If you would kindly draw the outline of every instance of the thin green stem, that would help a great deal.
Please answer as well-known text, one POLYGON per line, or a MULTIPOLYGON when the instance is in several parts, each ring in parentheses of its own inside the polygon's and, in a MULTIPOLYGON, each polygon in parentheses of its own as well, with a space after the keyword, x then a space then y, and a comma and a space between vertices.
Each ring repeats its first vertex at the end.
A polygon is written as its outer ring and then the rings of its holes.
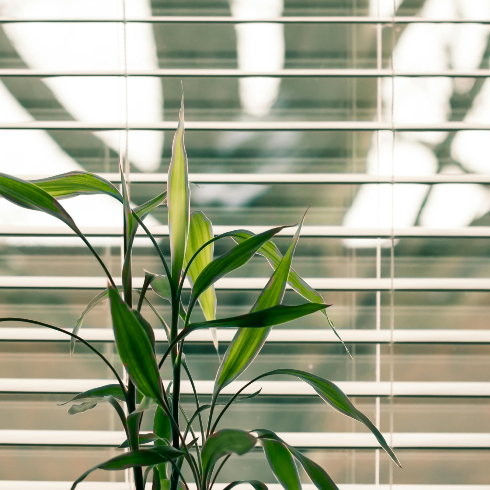
POLYGON ((213 480, 211 481, 209 487, 208 485, 208 489, 212 489, 220 472, 223 467, 228 460, 231 456, 231 454, 230 454, 226 456, 219 467, 215 473, 213 480))
POLYGON ((175 287, 173 283, 170 279, 171 279, 171 275, 170 270, 163 254, 160 248, 152 234, 137 214, 133 212, 133 215, 146 233, 152 242, 152 243, 157 251, 164 266, 167 276, 169 280, 172 296, 173 297, 175 293, 175 287))
POLYGON ((193 392, 196 405, 196 410, 198 414, 201 433, 202 439, 202 444, 204 444, 205 440, 203 424, 200 409, 200 404, 199 399, 195 385, 189 369, 186 362, 183 362, 183 365, 189 380, 190 381, 193 392))
POLYGON ((55 326, 42 322, 26 319, 14 317, 8 317, 6 318, 0 318, 0 322, 8 322, 6 321, 18 322, 34 324, 55 330, 74 338, 79 341, 85 345, 100 358, 109 368, 115 376, 122 390, 125 397, 126 401, 128 400, 128 393, 125 385, 115 369, 112 365, 97 349, 80 337, 70 332, 55 326))

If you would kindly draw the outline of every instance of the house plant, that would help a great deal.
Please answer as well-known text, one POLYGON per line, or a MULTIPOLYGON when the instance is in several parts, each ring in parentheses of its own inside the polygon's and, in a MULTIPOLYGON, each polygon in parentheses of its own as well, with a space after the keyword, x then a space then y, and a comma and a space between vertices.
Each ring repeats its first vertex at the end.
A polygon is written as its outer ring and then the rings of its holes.
MULTIPOLYGON (((274 228, 257 235, 245 230, 236 230, 214 237, 211 223, 202 212, 190 213, 190 195, 187 158, 184 143, 183 100, 173 144, 167 190, 141 206, 131 209, 123 173, 121 170, 122 192, 109 182, 93 173, 73 172, 31 182, 0 173, 0 195, 19 206, 47 213, 63 221, 84 241, 107 276, 108 286, 89 303, 72 332, 38 321, 20 318, 1 318, 1 322, 24 322, 57 330, 71 337, 71 351, 77 340, 83 343, 109 367, 117 382, 78 394, 71 401, 70 414, 84 412, 103 402, 110 403, 117 413, 126 435, 126 441, 121 445, 129 450, 88 470, 73 483, 72 490, 95 469, 112 470, 133 469, 136 490, 142 490, 150 477, 156 489, 175 490, 189 487, 182 473, 183 465, 188 466, 198 490, 211 490, 221 469, 232 454, 243 455, 257 446, 261 446, 277 480, 287 489, 301 488, 296 464, 300 464, 318 489, 338 488, 327 473, 318 465, 270 431, 263 429, 247 431, 235 429, 217 429, 221 418, 234 402, 257 395, 241 395, 245 388, 262 378, 277 375, 292 376, 308 383, 325 402, 338 411, 364 424, 374 435, 396 464, 400 464, 381 434, 365 415, 356 409, 343 392, 333 383, 316 375, 293 369, 278 369, 263 374, 250 381, 224 404, 220 395, 222 390, 244 372, 259 353, 272 327, 320 311, 326 315, 323 298, 291 269, 292 258, 300 235, 303 219, 283 257, 271 239, 286 226, 274 228), (119 287, 95 250, 60 203, 62 199, 94 193, 110 195, 121 202, 124 215, 124 260, 119 287), (217 372, 214 391, 210 404, 201 405, 183 351, 186 337, 197 329, 236 328, 235 337, 228 347, 217 372), (214 285, 220 278, 246 264, 256 254, 263 255, 273 268, 273 273, 248 314, 217 320, 214 285), (86 313, 104 299, 109 299, 117 350, 129 379, 125 382, 115 368, 100 352, 78 335, 86 313), (135 291, 132 282, 131 255, 136 231, 140 226, 147 234, 160 258, 166 275, 146 272, 143 286, 135 291), (169 264, 155 239, 144 223, 145 217, 165 201, 168 207, 171 258, 169 264), (145 301, 151 305, 167 334, 168 344, 164 355, 157 360, 153 329, 140 312, 145 301), (180 396, 182 369, 187 373, 194 391, 196 410, 189 418, 181 415, 180 396), (146 294, 150 287, 170 304, 170 326, 147 299, 146 294), (307 302, 296 306, 281 305, 288 282, 307 302), (235 245, 224 255, 213 258, 214 241, 232 238, 235 245), (150 409, 155 410, 152 433, 141 432, 141 420, 150 409), (165 363, 171 363, 173 377, 166 387, 159 372, 165 363), (183 285, 187 277, 192 287, 187 308, 182 303, 183 285), (206 321, 192 322, 191 315, 197 303, 201 306, 206 321), (139 297, 135 308, 133 304, 134 293, 139 297), (202 421, 206 411, 207 425, 202 421)), ((227 489, 247 482, 257 489, 267 488, 263 482, 251 480, 245 482, 231 482, 227 489)))

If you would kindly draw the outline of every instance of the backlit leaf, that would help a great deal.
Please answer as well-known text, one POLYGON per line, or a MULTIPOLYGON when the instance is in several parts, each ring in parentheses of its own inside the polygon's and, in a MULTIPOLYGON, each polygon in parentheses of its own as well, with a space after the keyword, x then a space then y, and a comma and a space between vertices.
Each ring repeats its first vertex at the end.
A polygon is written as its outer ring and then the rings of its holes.
POLYGON ((171 268, 172 280, 176 286, 181 276, 184 261, 187 238, 189 226, 190 202, 190 191, 188 179, 188 164, 184 141, 184 99, 182 94, 181 106, 178 126, 174 138, 172 148, 172 156, 168 174, 167 199, 171 256, 171 268))
MULTIPOLYGON (((220 367, 217 377, 217 382, 215 388, 215 393, 217 393, 225 386, 230 383, 246 370, 256 357, 262 348, 272 327, 265 327, 261 329, 239 329, 229 346, 220 367)), ((278 305, 282 302, 285 292, 292 259, 300 234, 304 218, 304 216, 285 255, 274 272, 252 308, 250 312, 255 312, 278 305)))
POLYGON ((281 226, 269 230, 253 237, 236 246, 228 252, 219 257, 206 266, 193 285, 189 306, 190 310, 201 294, 222 277, 246 264, 263 244, 287 226, 281 226))
POLYGON ((124 402, 125 398, 121 386, 118 384, 109 384, 103 386, 92 389, 78 394, 72 398, 68 401, 59 405, 65 405, 72 402, 76 401, 87 400, 100 399, 106 396, 111 396, 124 402))
MULTIPOLYGON (((195 212, 191 214, 190 220, 189 233, 185 255, 184 266, 186 267, 193 256, 203 245, 213 238, 214 235, 211 221, 201 212, 195 212)), ((214 251, 214 242, 202 249, 192 262, 188 272, 188 278, 191 285, 192 286, 206 266, 212 262, 214 251)), ((216 309, 217 301, 214 286, 211 286, 201 294, 198 300, 206 320, 209 321, 216 319, 216 309)), ((216 329, 211 329, 211 332, 216 350, 218 351, 218 343, 216 329)))
POLYGON ((42 179, 34 180, 30 181, 57 199, 63 199, 70 198, 81 195, 104 194, 111 196, 123 203, 123 199, 117 188, 110 182, 98 175, 86 172, 76 171, 66 173, 42 179))

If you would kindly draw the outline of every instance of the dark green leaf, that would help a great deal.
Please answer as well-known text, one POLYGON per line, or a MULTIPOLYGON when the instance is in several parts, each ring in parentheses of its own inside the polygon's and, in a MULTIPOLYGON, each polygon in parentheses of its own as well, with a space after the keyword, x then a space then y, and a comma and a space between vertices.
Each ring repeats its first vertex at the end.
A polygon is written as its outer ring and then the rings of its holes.
POLYGON ((162 387, 160 375, 157 366, 153 348, 146 331, 135 311, 130 309, 120 298, 118 291, 110 288, 109 292, 111 303, 111 310, 116 343, 120 358, 128 373, 140 392, 144 395, 154 399, 160 404, 164 405, 162 394, 162 387))
POLYGON ((301 490, 301 484, 295 462, 291 453, 287 447, 275 440, 263 438, 261 442, 270 467, 276 478, 285 490, 301 490))
POLYGON ((122 271, 122 282, 124 293, 124 297, 126 301, 131 302, 132 300, 132 272, 131 263, 132 247, 131 232, 132 212, 129 199, 129 191, 127 186, 123 169, 120 164, 120 174, 123 200, 124 232, 124 250, 125 256, 122 271))
MULTIPOLYGON (((185 268, 191 259, 203 245, 212 239, 214 235, 211 221, 201 212, 195 212, 191 214, 189 232, 184 263, 185 268)), ((208 264, 213 261, 214 249, 214 242, 213 242, 198 253, 190 265, 188 272, 188 277, 191 287, 208 264)), ((199 302, 205 318, 208 321, 216 319, 216 309, 217 301, 214 286, 211 286, 199 296, 199 302)), ((212 329, 211 331, 215 348, 218 352, 218 343, 216 330, 212 329)))
POLYGON ((157 441, 157 446, 166 444, 161 440, 170 440, 171 434, 171 424, 169 416, 167 415, 161 407, 157 407, 155 412, 153 428, 155 434, 161 439, 157 441))
POLYGON ((181 276, 184 260, 189 225, 190 211, 190 191, 188 179, 188 164, 184 141, 184 99, 182 93, 181 109, 180 109, 178 126, 174 138, 172 148, 172 156, 168 174, 167 186, 168 194, 168 212, 169 230, 171 254, 171 271, 173 283, 177 286, 181 276))
POLYGON ((253 237, 236 246, 228 252, 214 260, 205 267, 195 282, 192 289, 190 303, 190 308, 194 305, 200 295, 222 277, 246 264, 253 256, 256 252, 265 242, 288 226, 281 226, 269 230, 253 237))
POLYGON ((296 377, 309 384, 325 402, 341 413, 354 419, 364 424, 374 435, 383 448, 397 465, 401 467, 400 463, 392 450, 387 443, 385 439, 379 431, 365 415, 357 409, 339 387, 330 381, 309 373, 297 370, 289 369, 278 369, 267 373, 267 376, 276 374, 281 375, 291 375, 296 377))
POLYGON ((270 441, 282 446, 292 454, 299 462, 312 481, 319 490, 338 490, 338 488, 328 474, 316 463, 305 456, 296 449, 288 444, 271 431, 258 429, 260 430, 253 431, 258 434, 262 444, 265 441, 270 441))
POLYGON ((113 197, 123 203, 123 199, 117 188, 110 182, 97 175, 90 173, 78 171, 74 171, 42 179, 29 181, 36 185, 58 200, 82 195, 99 194, 105 194, 113 197))
POLYGON ((225 318, 207 322, 198 322, 189 324, 180 334, 185 336, 196 330, 216 327, 227 328, 260 328, 278 325, 306 316, 329 306, 324 304, 320 304, 304 303, 306 304, 292 306, 280 305, 234 317, 225 318))
POLYGON ((124 453, 113 458, 107 461, 95 466, 80 476, 73 484, 70 490, 74 490, 78 484, 84 480, 88 475, 97 469, 110 470, 122 470, 135 467, 154 465, 174 459, 176 459, 184 453, 170 446, 160 446, 147 449, 143 449, 124 453))
MULTIPOLYGON (((158 437, 153 433, 139 433, 138 441, 138 445, 145 444, 158 440, 158 437)), ((119 447, 120 448, 128 448, 129 446, 129 442, 127 438, 119 447)))
MULTIPOLYGON (((263 346, 272 327, 265 327, 260 329, 239 329, 229 346, 222 361, 217 378, 218 381, 215 387, 215 393, 217 393, 225 386, 230 383, 246 370, 259 353, 263 346)), ((285 255, 274 272, 252 308, 250 312, 255 312, 278 305, 282 302, 285 292, 292 259, 300 234, 304 218, 304 216, 285 255)))
POLYGON ((95 388, 79 394, 74 397, 68 401, 59 405, 65 405, 72 402, 76 401, 97 399, 101 399, 106 396, 111 396, 122 401, 126 401, 120 385, 118 384, 110 384, 95 388))
POLYGON ((257 438, 248 432, 234 429, 225 429, 211 435, 206 441, 202 450, 202 456, 203 474, 209 476, 214 466, 219 459, 232 453, 242 455, 250 451, 257 444, 257 438))
POLYGON ((238 485, 245 484, 249 484, 254 487, 255 490, 268 490, 268 488, 263 482, 256 480, 246 480, 244 481, 235 481, 226 486, 223 490, 230 490, 236 486, 238 485))

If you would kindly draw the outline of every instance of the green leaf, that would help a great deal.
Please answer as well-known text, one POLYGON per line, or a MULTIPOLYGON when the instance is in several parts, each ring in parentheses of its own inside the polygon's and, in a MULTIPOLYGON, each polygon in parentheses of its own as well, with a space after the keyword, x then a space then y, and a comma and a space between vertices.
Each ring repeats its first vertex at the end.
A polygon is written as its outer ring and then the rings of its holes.
MULTIPOLYGON (((292 288, 296 292, 309 301, 315 303, 324 303, 324 300, 320 293, 306 283, 291 266, 288 278, 288 283, 292 288)), ((268 241, 258 250, 257 254, 264 256, 271 267, 275 270, 279 265, 283 257, 277 246, 272 241, 268 241)), ((256 236, 251 231, 241 230, 234 234, 232 238, 238 243, 241 243, 251 237, 256 236)), ((330 319, 327 312, 324 309, 322 312, 326 318, 331 328, 339 340, 345 345, 337 332, 333 323, 330 319)))
POLYGON ((280 445, 296 458, 299 462, 312 481, 319 490, 338 490, 338 488, 328 474, 316 463, 305 456, 296 449, 286 443, 273 432, 266 430, 259 429, 252 432, 258 433, 261 443, 270 442, 280 445))
POLYGON ((105 194, 115 198, 123 203, 123 199, 117 188, 110 182, 95 174, 78 171, 74 171, 42 179, 29 181, 45 191, 52 196, 58 199, 64 199, 82 195, 99 194, 105 194))
POLYGON ((355 407, 341 389, 332 382, 315 375, 302 371, 290 369, 278 369, 269 372, 262 376, 279 375, 289 375, 294 376, 309 384, 325 402, 341 413, 362 423, 372 432, 382 447, 390 456, 395 463, 401 467, 397 458, 393 451, 389 446, 383 436, 367 417, 355 407))
POLYGON ((19 206, 29 209, 44 212, 52 216, 61 220, 80 236, 83 236, 71 217, 56 199, 48 193, 36 185, 15 177, 0 173, 0 196, 19 206))
POLYGON ((172 148, 172 156, 168 174, 168 208, 169 230, 171 254, 171 271, 173 283, 177 286, 181 276, 184 261, 187 238, 189 226, 190 200, 190 191, 188 179, 188 164, 184 141, 184 99, 182 93, 181 107, 179 115, 179 122, 174 138, 172 148))
POLYGON ((118 384, 109 384, 86 391, 77 395, 68 401, 58 405, 62 406, 75 401, 88 400, 98 399, 99 400, 106 396, 111 396, 122 401, 126 401, 124 395, 120 385, 118 384))
MULTIPOLYGON (((109 294, 107 289, 98 294, 91 300, 78 319, 72 333, 77 335, 79 331, 82 326, 85 315, 87 314, 96 306, 107 299, 109 298, 109 294)), ((76 339, 72 337, 70 339, 70 355, 74 353, 76 339)))
MULTIPOLYGON (((185 267, 202 246, 214 237, 212 225, 211 221, 201 212, 193 212, 190 218, 189 234, 187 244, 184 262, 185 267)), ((206 266, 213 261, 214 247, 214 241, 209 246, 205 247, 195 258, 190 265, 188 272, 189 281, 192 286, 206 266)), ((211 286, 199 296, 199 302, 205 318, 207 321, 216 320, 216 311, 217 301, 214 286, 211 286)), ((216 329, 211 329, 214 346, 218 352, 218 343, 216 329)))
POLYGON ((151 286, 154 292, 159 296, 169 302, 171 302, 171 290, 169 280, 166 275, 162 275, 154 274, 154 277, 151 283, 151 286))
MULTIPOLYGON (((138 440, 138 445, 150 443, 151 442, 158 441, 158 437, 153 433, 139 433, 138 440)), ((127 439, 119 446, 117 447, 121 448, 125 448, 124 449, 129 447, 129 440, 127 439)))
POLYGON ((80 404, 75 404, 70 407, 68 411, 68 414, 73 415, 85 412, 96 407, 98 403, 97 401, 95 402, 84 402, 80 404))
POLYGON ((222 277, 246 264, 263 244, 287 226, 281 226, 269 230, 253 237, 236 246, 228 252, 219 257, 206 266, 195 282, 192 289, 189 310, 191 310, 200 295, 222 277))
POLYGON ((122 282, 125 300, 131 304, 132 298, 132 279, 131 256, 132 249, 131 230, 132 212, 129 200, 129 191, 126 182, 123 169, 119 165, 120 172, 123 202, 124 230, 124 250, 125 256, 122 271, 122 282))
POLYGON ((257 438, 248 432, 235 429, 225 429, 221 431, 213 433, 206 441, 202 450, 202 461, 204 478, 210 475, 214 466, 219 459, 232 453, 242 455, 250 451, 257 444, 257 438))
POLYGON ((279 442, 272 439, 265 439, 265 438, 260 441, 265 453, 270 467, 276 478, 285 490, 301 490, 301 484, 295 462, 289 449, 279 442))
MULTIPOLYGON (((218 374, 214 392, 217 394, 222 388, 230 383, 246 370, 256 357, 262 348, 270 331, 271 327, 265 327, 261 329, 239 329, 229 346, 221 364, 218 374)), ((285 255, 274 272, 252 308, 251 312, 263 310, 277 305, 282 302, 285 292, 292 259, 299 237, 305 216, 304 216, 285 255)))
MULTIPOLYGON (((157 409, 155 412, 153 427, 154 433, 161 439, 166 440, 170 440, 171 434, 171 424, 169 416, 167 415, 161 407, 157 407, 157 409)), ((161 440, 157 440, 157 446, 166 444, 161 440)))
POLYGON ((129 308, 126 303, 121 300, 118 291, 110 287, 109 292, 111 303, 111 310, 116 343, 120 358, 128 373, 140 392, 144 395, 154 399, 161 405, 165 405, 162 395, 162 384, 153 348, 146 331, 135 311, 129 308))
MULTIPOLYGON (((167 478, 164 478, 160 479, 161 490, 169 490, 170 488, 170 480, 166 479, 167 478)), ((185 490, 185 488, 182 483, 183 482, 179 481, 179 485, 178 490, 185 490)))
POLYGON ((229 328, 261 328, 273 326, 285 323, 306 316, 329 306, 330 305, 320 304, 304 303, 306 304, 292 306, 280 305, 234 317, 225 318, 207 322, 198 322, 188 325, 179 335, 180 339, 185 336, 196 330, 216 327, 229 328))
POLYGON ((268 490, 268 488, 263 482, 256 480, 247 480, 243 481, 235 481, 226 486, 223 490, 230 490, 236 486, 238 485, 245 484, 250 484, 256 490, 268 490))
POLYGON ((78 484, 84 480, 88 475, 97 469, 110 470, 122 470, 130 468, 153 465, 176 459, 184 453, 170 446, 160 446, 147 449, 143 449, 135 451, 123 453, 107 461, 93 467, 81 475, 72 485, 71 490, 74 490, 78 484))

